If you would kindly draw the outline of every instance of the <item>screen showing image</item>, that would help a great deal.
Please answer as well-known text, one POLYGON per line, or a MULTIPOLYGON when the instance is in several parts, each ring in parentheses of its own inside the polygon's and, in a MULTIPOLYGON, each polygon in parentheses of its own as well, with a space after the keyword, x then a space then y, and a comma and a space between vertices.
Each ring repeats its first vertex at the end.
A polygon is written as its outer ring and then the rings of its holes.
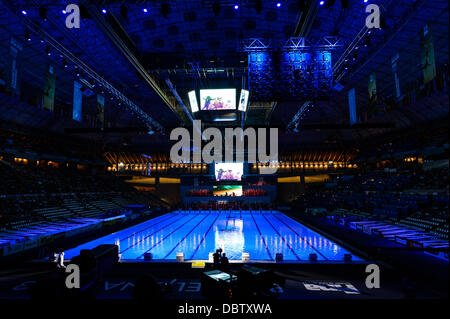
POLYGON ((242 186, 240 185, 219 185, 217 186, 213 186, 213 195, 216 196, 242 196, 242 186))
POLYGON ((190 104, 191 109, 192 113, 199 111, 198 104, 195 91, 193 90, 188 93, 190 104))
POLYGON ((216 163, 215 166, 215 173, 216 181, 229 180, 236 180, 240 181, 242 177, 243 171, 243 163, 216 163))
POLYGON ((236 108, 236 89, 210 89, 208 90, 200 90, 200 96, 201 110, 231 110, 236 108))
POLYGON ((241 90, 240 98, 239 103, 238 110, 241 111, 245 112, 247 108, 249 95, 249 91, 245 90, 241 90))

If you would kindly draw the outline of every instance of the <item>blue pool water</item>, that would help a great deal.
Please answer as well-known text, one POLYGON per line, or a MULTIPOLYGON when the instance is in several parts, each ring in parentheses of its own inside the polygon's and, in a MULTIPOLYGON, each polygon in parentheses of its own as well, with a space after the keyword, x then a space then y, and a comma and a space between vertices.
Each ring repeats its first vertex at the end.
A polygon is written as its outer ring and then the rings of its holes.
MULTIPOLYGON (((91 249, 102 244, 118 244, 122 260, 143 260, 144 253, 148 252, 152 253, 153 259, 166 260, 176 260, 176 253, 183 252, 185 260, 208 260, 210 254, 221 246, 230 260, 241 260, 243 252, 249 253, 250 260, 267 261, 274 261, 276 253, 282 253, 285 261, 296 262, 308 260, 309 253, 315 253, 320 261, 342 261, 345 254, 350 252, 331 241, 279 212, 220 211, 204 212, 190 212, 183 211, 169 213, 131 227, 81 245, 66 252, 65 257, 69 259, 79 254, 81 249, 91 249)), ((351 260, 362 261, 358 257, 353 255, 351 260)))

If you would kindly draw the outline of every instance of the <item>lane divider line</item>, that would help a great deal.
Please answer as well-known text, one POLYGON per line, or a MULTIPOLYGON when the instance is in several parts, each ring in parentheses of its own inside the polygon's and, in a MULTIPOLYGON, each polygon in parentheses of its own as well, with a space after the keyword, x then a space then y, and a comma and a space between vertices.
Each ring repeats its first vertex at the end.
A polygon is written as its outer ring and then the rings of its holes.
POLYGON ((279 220, 282 223, 286 226, 298 236, 304 241, 312 248, 321 256, 326 260, 330 260, 318 250, 299 234, 287 224, 279 218, 274 214, 273 216, 279 220))
MULTIPOLYGON (((213 222, 210 226, 207 231, 204 235, 201 240, 192 254, 190 259, 195 259, 192 257, 194 257, 198 250, 201 245, 205 239, 211 229, 220 215, 220 212, 219 212, 213 222)), ((208 256, 209 258, 209 255, 208 256)))
MULTIPOLYGON (((133 234, 118 240, 120 241, 124 240, 139 233, 143 232, 148 229, 163 222, 164 221, 166 221, 176 216, 172 213, 170 213, 171 216, 168 216, 168 218, 164 219, 145 228, 140 231, 134 232, 133 234)), ((163 215, 164 216, 159 216, 161 217, 165 216, 163 215)), ((147 221, 150 222, 151 220, 147 221)))
POLYGON ((269 250, 266 242, 257 224, 255 220, 252 212, 250 212, 250 214, 257 229, 263 242, 270 259, 270 260, 274 260, 274 259, 271 254, 269 250))
POLYGON ((157 246, 162 242, 168 237, 179 229, 192 220, 198 216, 199 215, 194 215, 193 217, 185 222, 179 226, 174 230, 165 236, 151 247, 142 254, 136 258, 139 259, 144 256, 144 254, 148 252, 157 246))
POLYGON ((183 217, 179 218, 172 222, 162 227, 148 235, 144 237, 140 240, 138 241, 134 244, 128 247, 124 250, 119 253, 122 253, 135 246, 144 240, 167 227, 185 218, 187 216, 181 216, 183 217))
POLYGON ((292 248, 288 242, 287 242, 285 238, 281 236, 281 234, 277 231, 273 225, 267 218, 267 217, 262 214, 264 218, 271 226, 280 238, 284 241, 287 246, 293 253, 297 259, 297 260, 301 260, 300 258, 297 254, 292 248))
POLYGON ((166 259, 176 248, 179 245, 187 238, 187 236, 193 232, 195 228, 196 228, 210 215, 206 214, 205 213, 205 217, 190 230, 175 246, 169 251, 163 259, 166 259))

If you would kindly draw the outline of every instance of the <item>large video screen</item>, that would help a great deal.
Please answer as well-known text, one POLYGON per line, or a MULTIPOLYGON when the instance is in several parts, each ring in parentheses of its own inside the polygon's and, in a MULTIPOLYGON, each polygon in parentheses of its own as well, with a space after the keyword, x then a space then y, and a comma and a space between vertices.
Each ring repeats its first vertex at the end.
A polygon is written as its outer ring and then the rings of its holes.
POLYGON ((238 110, 241 111, 245 112, 247 108, 249 95, 249 91, 244 89, 242 90, 241 91, 239 103, 238 110))
POLYGON ((242 186, 240 185, 216 185, 218 186, 213 186, 213 195, 216 196, 242 196, 242 186))
POLYGON ((199 111, 199 109, 196 95, 195 90, 189 92, 188 93, 190 104, 191 109, 192 113, 199 111))
POLYGON ((236 89, 209 89, 207 90, 200 90, 200 100, 201 110, 231 110, 236 109, 236 89))
POLYGON ((236 180, 240 181, 242 179, 243 169, 243 163, 216 163, 215 166, 215 173, 216 181, 229 180, 236 180))

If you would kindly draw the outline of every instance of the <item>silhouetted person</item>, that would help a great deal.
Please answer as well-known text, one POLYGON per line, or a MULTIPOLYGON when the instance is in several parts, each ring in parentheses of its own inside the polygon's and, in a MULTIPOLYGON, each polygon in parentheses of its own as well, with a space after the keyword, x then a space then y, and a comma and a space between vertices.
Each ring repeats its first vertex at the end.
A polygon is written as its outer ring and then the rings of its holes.
POLYGON ((225 253, 223 253, 220 260, 220 264, 223 271, 229 270, 228 269, 229 265, 229 261, 228 258, 227 258, 225 253))
POLYGON ((217 269, 219 265, 221 257, 221 255, 219 249, 216 249, 216 251, 213 255, 213 265, 215 269, 217 269))

